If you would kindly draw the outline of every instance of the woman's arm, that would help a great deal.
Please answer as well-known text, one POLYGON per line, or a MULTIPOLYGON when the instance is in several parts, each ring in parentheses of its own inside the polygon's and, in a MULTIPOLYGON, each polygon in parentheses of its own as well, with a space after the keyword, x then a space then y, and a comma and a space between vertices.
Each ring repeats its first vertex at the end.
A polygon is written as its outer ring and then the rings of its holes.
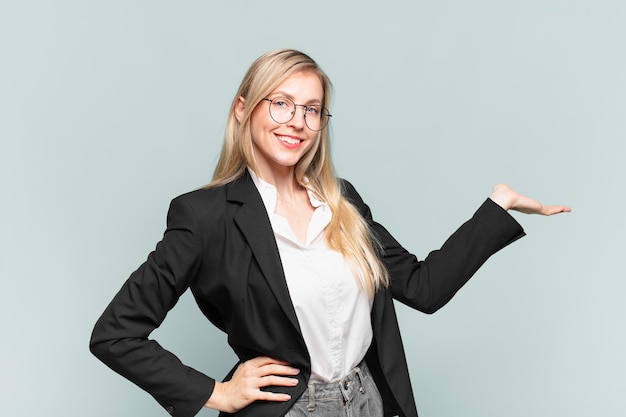
POLYGON ((487 199, 467 222, 457 229, 438 250, 430 252, 424 260, 419 260, 400 245, 390 233, 381 225, 373 220, 369 207, 365 204, 351 184, 344 182, 345 194, 358 208, 368 222, 381 247, 381 256, 389 272, 392 297, 410 306, 426 313, 432 313, 444 306, 473 275, 491 255, 525 235, 524 231, 514 218, 507 213, 507 209, 515 209, 526 212, 551 214, 570 210, 563 206, 543 206, 534 200, 522 196, 510 189, 498 186, 493 199, 487 199))
POLYGON ((173 354, 160 346, 156 341, 148 339, 151 332, 161 324, 169 310, 174 307, 180 296, 191 284, 195 278, 202 259, 202 243, 193 210, 183 198, 172 200, 167 219, 167 228, 162 240, 144 263, 127 280, 96 323, 91 337, 90 348, 92 353, 112 369, 147 391, 172 415, 182 417, 194 416, 203 407, 213 390, 215 380, 185 365, 173 354))

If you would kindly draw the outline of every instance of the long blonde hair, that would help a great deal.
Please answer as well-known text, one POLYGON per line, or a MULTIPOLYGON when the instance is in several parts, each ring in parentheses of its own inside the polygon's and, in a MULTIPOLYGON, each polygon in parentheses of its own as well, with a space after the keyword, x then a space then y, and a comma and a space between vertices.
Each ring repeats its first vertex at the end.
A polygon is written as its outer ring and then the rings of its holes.
MULTIPOLYGON (((342 191, 334 172, 330 156, 329 131, 327 126, 320 131, 318 140, 297 163, 295 167, 295 178, 300 185, 310 190, 321 200, 327 203, 332 212, 332 219, 325 231, 325 238, 328 246, 345 256, 352 265, 352 269, 359 283, 371 297, 378 288, 387 286, 389 281, 388 272, 377 255, 379 247, 366 222, 355 207, 342 195, 342 191)), ((330 104, 331 82, 314 60, 304 53, 290 49, 277 49, 266 53, 255 60, 244 77, 231 106, 226 125, 225 138, 220 157, 211 182, 208 187, 223 185, 231 182, 243 175, 247 167, 257 172, 256 163, 250 126, 252 113, 258 103, 287 78, 296 73, 312 73, 318 75, 323 88, 323 105, 327 110, 330 104), (244 98, 246 104, 243 115, 237 119, 235 110, 240 98, 244 98)))

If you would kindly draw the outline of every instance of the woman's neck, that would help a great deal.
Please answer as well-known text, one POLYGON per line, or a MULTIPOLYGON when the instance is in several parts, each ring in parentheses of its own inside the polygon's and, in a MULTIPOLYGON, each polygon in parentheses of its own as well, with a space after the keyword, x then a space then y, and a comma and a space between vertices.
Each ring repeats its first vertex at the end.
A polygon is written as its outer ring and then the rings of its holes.
POLYGON ((293 167, 283 167, 286 169, 277 170, 271 169, 260 169, 259 172, 255 171, 256 175, 264 181, 275 187, 278 194, 283 201, 291 201, 295 200, 297 195, 303 191, 302 186, 297 181, 295 177, 295 171, 293 167))

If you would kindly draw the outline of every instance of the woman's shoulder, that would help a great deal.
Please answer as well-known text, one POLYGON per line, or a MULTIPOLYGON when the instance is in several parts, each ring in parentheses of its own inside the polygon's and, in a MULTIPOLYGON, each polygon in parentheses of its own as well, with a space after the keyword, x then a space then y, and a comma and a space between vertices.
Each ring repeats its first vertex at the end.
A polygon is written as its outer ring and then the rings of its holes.
POLYGON ((338 183, 343 196, 352 202, 359 204, 363 204, 363 201, 360 195, 357 191, 353 184, 348 180, 344 178, 337 178, 338 183))
POLYGON ((228 202, 238 202, 245 201, 251 194, 258 193, 251 179, 246 175, 244 175, 228 183, 216 185, 210 184, 194 190, 187 192, 176 197, 172 200, 172 204, 180 204, 189 205, 193 207, 210 208, 214 209, 226 206, 228 202))
POLYGON ((211 186, 203 186, 203 187, 188 191, 175 197, 172 201, 178 201, 193 204, 207 203, 225 195, 224 190, 226 186, 219 186, 215 187, 211 186))
POLYGON ((173 198, 170 203, 170 212, 178 212, 182 211, 190 213, 201 218, 207 215, 214 216, 218 215, 225 210, 227 199, 224 185, 216 187, 203 187, 186 192, 173 198))
POLYGON ((369 207, 364 201, 361 196, 357 191, 354 185, 349 181, 343 178, 338 178, 338 181, 343 197, 355 207, 360 213, 364 218, 371 218, 371 212, 369 207))

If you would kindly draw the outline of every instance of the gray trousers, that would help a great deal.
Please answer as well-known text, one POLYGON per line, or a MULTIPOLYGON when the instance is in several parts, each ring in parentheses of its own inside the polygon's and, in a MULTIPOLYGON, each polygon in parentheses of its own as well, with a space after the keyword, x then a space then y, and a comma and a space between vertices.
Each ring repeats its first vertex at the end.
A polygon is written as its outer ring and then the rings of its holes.
POLYGON ((381 396, 366 365, 363 361, 359 366, 355 368, 345 377, 341 381, 329 383, 310 383, 307 390, 297 401, 285 417, 383 417, 383 408, 381 396))

